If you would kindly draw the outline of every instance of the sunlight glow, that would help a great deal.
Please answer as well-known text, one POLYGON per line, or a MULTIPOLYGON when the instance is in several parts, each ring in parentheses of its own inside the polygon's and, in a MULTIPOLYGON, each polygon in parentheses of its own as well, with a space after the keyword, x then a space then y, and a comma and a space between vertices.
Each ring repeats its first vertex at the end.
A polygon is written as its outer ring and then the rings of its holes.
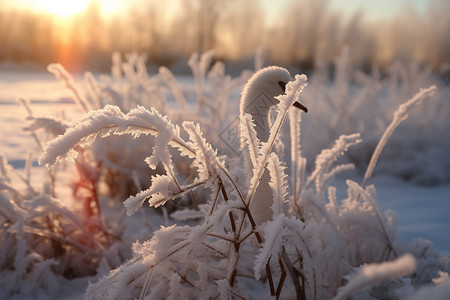
POLYGON ((90 1, 91 0, 74 0, 70 1, 52 0, 39 0, 33 2, 33 6, 37 9, 40 9, 63 18, 69 17, 74 14, 83 12, 86 8, 90 1))
POLYGON ((64 19, 69 18, 76 14, 83 13, 91 3, 95 3, 99 4, 101 12, 103 16, 109 17, 127 9, 130 6, 139 4, 139 0, 0 0, 0 7, 4 6, 23 8, 29 10, 53 15, 64 19))

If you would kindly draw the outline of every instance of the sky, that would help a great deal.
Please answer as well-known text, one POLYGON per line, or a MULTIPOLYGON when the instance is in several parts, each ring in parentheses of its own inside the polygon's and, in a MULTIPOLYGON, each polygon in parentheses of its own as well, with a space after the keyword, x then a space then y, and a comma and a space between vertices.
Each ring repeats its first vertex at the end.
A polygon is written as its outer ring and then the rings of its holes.
MULTIPOLYGON (((339 11, 346 15, 352 15, 354 12, 361 11, 368 20, 375 20, 389 17, 401 10, 405 3, 411 5, 419 12, 423 12, 426 8, 427 4, 431 0, 340 0, 331 0, 330 6, 334 10, 339 11)), ((26 7, 32 8, 36 10, 50 11, 63 17, 70 15, 70 13, 82 11, 90 0, 71 0, 67 1, 55 0, 2 0, 2 5, 8 5, 26 7)), ((131 3, 134 5, 140 1, 134 0, 130 1, 124 0, 97 0, 101 3, 106 15, 116 13, 131 3)), ((275 7, 272 0, 261 0, 264 8, 275 15, 283 8, 283 4, 287 3, 292 0, 284 0, 278 1, 275 7)))
MULTIPOLYGON (((428 3, 433 0, 330 0, 330 8, 334 11, 339 12, 349 17, 358 12, 362 12, 367 21, 375 21, 381 19, 388 18, 394 15, 401 10, 406 5, 412 6, 417 12, 422 13, 426 10, 428 3)), ((277 1, 278 11, 273 4, 273 0, 261 0, 265 8, 270 16, 271 12, 274 19, 284 5, 292 1, 293 0, 283 0, 277 1)))
MULTIPOLYGON (((7 6, 26 8, 34 10, 48 12, 53 13, 62 17, 67 17, 74 13, 78 13, 83 11, 90 1, 90 0, 20 0, 2 0, 0 6, 4 5, 7 6)), ((127 6, 130 1, 124 0, 97 0, 101 5, 103 9, 105 14, 113 14, 127 6)), ((131 2, 138 2, 135 0, 131 2)))
POLYGON ((332 9, 337 11, 341 11, 346 14, 351 15, 357 11, 361 11, 367 19, 371 21, 379 19, 388 18, 401 11, 403 7, 407 4, 412 6, 417 12, 423 13, 426 9, 427 5, 431 1, 427 0, 357 0, 332 0, 330 5, 332 9))

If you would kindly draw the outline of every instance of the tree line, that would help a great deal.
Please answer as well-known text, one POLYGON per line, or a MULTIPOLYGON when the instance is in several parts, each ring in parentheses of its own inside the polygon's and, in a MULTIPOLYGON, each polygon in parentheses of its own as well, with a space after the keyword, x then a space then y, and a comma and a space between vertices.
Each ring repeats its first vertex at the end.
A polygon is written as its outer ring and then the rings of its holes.
POLYGON ((59 62, 69 69, 101 69, 109 66, 111 54, 116 51, 124 53, 136 51, 147 54, 149 63, 168 66, 180 60, 185 60, 191 53, 215 49, 218 57, 224 61, 239 60, 250 56, 262 45, 267 51, 267 56, 275 63, 295 66, 307 69, 313 66, 318 57, 332 63, 346 45, 351 49, 354 62, 364 66, 375 64, 386 66, 399 57, 407 57, 427 64, 437 69, 450 61, 450 18, 450 1, 432 0, 424 13, 419 13, 406 3, 403 10, 393 17, 369 23, 362 14, 356 13, 350 17, 331 9, 329 0, 288 0, 285 6, 277 10, 277 15, 268 12, 269 7, 258 0, 237 1, 201 0, 177 0, 163 1, 149 0, 140 2, 139 7, 132 6, 113 16, 103 16, 100 2, 92 1, 84 12, 64 20, 28 10, 0 8, 0 61, 29 61, 44 65, 53 62, 59 62))

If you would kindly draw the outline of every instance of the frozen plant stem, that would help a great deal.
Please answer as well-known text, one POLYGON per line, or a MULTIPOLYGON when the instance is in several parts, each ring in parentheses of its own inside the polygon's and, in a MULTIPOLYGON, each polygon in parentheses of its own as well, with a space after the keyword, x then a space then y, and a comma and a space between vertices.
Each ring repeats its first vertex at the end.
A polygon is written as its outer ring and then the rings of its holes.
POLYGON ((422 89, 408 101, 400 106, 394 114, 393 120, 387 128, 378 143, 376 147, 372 156, 365 174, 364 179, 362 184, 362 188, 365 188, 367 183, 371 176, 375 167, 379 157, 386 143, 394 131, 402 121, 406 119, 410 110, 415 106, 421 104, 423 100, 428 97, 433 96, 437 88, 434 85, 426 89, 422 89))
MULTIPOLYGON (((299 276, 297 274, 298 271, 294 270, 294 268, 287 254, 284 246, 282 246, 281 258, 284 263, 291 278, 294 286, 295 288, 297 299, 305 300, 303 296, 304 296, 304 293, 303 293, 298 280, 297 280, 299 276)), ((280 260, 280 265, 281 267, 282 263, 280 260)))
POLYGON ((241 136, 243 143, 244 155, 249 163, 248 168, 254 169, 250 176, 250 187, 245 201, 246 205, 252 210, 257 226, 271 219, 271 207, 273 202, 271 188, 268 183, 269 178, 266 166, 276 140, 289 108, 295 106, 305 111, 308 109, 298 102, 300 94, 303 89, 306 85, 306 76, 297 75, 295 81, 291 81, 291 77, 289 73, 286 69, 279 67, 272 66, 263 69, 254 74, 244 88, 240 102, 241 130, 241 136), (269 127, 269 112, 271 107, 278 104, 276 119, 271 127, 269 127), (252 126, 248 126, 248 120, 247 115, 251 115, 256 128, 252 126), (253 199, 258 199, 257 203, 253 203, 253 199))
MULTIPOLYGON (((255 73, 244 88, 240 104, 241 126, 241 136, 244 143, 243 147, 247 152, 243 155, 247 155, 247 162, 252 164, 247 166, 253 169, 250 181, 250 187, 244 205, 248 217, 258 242, 262 244, 263 240, 255 230, 256 226, 272 219, 273 192, 269 184, 269 174, 266 167, 274 145, 289 108, 293 105, 307 112, 307 108, 297 101, 301 92, 306 85, 306 76, 296 76, 295 82, 291 82, 291 77, 287 70, 277 67, 268 67, 255 73), (269 126, 269 108, 278 104, 277 117, 271 128, 269 126), (259 120, 255 133, 253 121, 259 120), (268 108, 261 111, 261 107, 268 108), (252 122, 249 114, 253 118, 252 122)), ((271 295, 279 299, 286 275, 286 273, 282 260, 278 257, 281 274, 280 280, 275 290, 269 258, 266 264, 266 273, 268 278, 271 295)))
POLYGON ((59 79, 73 94, 75 98, 76 103, 82 108, 84 112, 88 112, 90 108, 87 102, 80 94, 76 88, 72 77, 64 68, 62 65, 58 64, 50 64, 47 68, 49 72, 53 73, 57 79, 59 79))
POLYGON ((366 185, 372 174, 381 153, 389 138, 390 138, 394 131, 403 120, 407 119, 409 111, 415 106, 421 104, 424 99, 433 95, 436 90, 436 86, 432 86, 426 89, 423 89, 404 104, 400 105, 394 114, 393 120, 387 128, 377 145, 372 156, 365 174, 363 182, 360 188, 356 183, 351 184, 354 188, 358 190, 357 202, 363 193, 370 201, 375 210, 377 218, 379 222, 385 237, 388 244, 388 248, 392 251, 395 257, 398 257, 398 254, 394 247, 391 239, 386 229, 377 205, 370 195, 365 190, 366 185))

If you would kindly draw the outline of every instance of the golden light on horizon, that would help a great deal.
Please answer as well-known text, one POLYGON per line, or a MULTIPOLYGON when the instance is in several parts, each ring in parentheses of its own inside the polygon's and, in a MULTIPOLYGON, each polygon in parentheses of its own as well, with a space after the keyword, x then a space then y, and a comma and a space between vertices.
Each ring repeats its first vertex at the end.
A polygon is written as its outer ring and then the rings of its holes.
POLYGON ((66 18, 71 16, 75 14, 83 12, 86 8, 91 0, 64 1, 56 0, 38 0, 33 2, 34 8, 47 12, 62 18, 66 18))
POLYGON ((88 10, 91 5, 98 7, 103 17, 108 18, 126 11, 129 6, 134 3, 140 3, 128 0, 69 0, 65 1, 57 0, 2 0, 6 2, 6 7, 17 8, 39 13, 42 13, 48 16, 58 17, 62 19, 68 19, 78 14, 83 14, 88 10))

